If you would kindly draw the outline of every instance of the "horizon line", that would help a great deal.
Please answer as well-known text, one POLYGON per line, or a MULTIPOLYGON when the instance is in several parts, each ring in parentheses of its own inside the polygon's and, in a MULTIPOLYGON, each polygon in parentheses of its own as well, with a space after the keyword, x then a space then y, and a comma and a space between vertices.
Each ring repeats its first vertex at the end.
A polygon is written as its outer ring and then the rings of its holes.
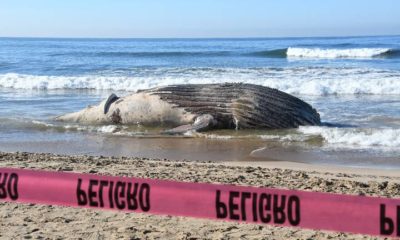
POLYGON ((313 36, 261 36, 237 37, 181 37, 104 37, 78 37, 80 36, 73 37, 67 36, 63 37, 43 36, 0 36, 1 39, 8 38, 33 39, 189 39, 229 39, 271 39, 294 38, 352 38, 375 37, 393 37, 400 36, 400 34, 381 34, 377 35, 331 35, 323 36, 319 35, 313 36))

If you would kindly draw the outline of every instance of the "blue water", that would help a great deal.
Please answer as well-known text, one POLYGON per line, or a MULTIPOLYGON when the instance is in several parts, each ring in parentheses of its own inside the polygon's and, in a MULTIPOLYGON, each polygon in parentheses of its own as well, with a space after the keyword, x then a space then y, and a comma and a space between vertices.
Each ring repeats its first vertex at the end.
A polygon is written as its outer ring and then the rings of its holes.
MULTIPOLYGON (((217 132, 205 137, 224 137, 234 139, 248 137, 264 142, 273 142, 284 145, 289 145, 307 151, 311 149, 321 152, 365 152, 394 159, 399 159, 400 136, 400 36, 381 36, 375 37, 237 39, 59 39, 37 38, 0 38, 0 135, 0 150, 16 149, 10 147, 9 143, 20 143, 22 138, 32 143, 41 139, 51 143, 62 140, 75 141, 82 135, 110 136, 135 136, 144 132, 133 128, 124 129, 116 133, 106 128, 87 126, 64 125, 53 121, 53 117, 64 113, 78 110, 90 104, 95 104, 113 92, 124 96, 139 89, 178 83, 246 82, 273 87, 297 96, 311 103, 321 114, 322 120, 335 127, 304 128, 279 132, 269 131, 249 132, 217 132)), ((23 150, 23 144, 17 146, 23 150)), ((397 165, 390 161, 390 166, 397 165)))
POLYGON ((135 75, 136 71, 151 76, 152 72, 144 72, 144 69, 151 70, 162 68, 258 68, 273 67, 277 68, 318 66, 323 67, 368 67, 400 70, 400 37, 363 37, 361 38, 317 38, 249 39, 115 39, 50 39, 28 38, 0 38, 0 73, 14 73, 38 75, 72 76, 93 74, 106 75, 135 75), (380 58, 348 59, 308 59, 308 61, 289 61, 281 51, 289 47, 336 49, 367 48, 386 48, 393 49, 394 53, 380 58))

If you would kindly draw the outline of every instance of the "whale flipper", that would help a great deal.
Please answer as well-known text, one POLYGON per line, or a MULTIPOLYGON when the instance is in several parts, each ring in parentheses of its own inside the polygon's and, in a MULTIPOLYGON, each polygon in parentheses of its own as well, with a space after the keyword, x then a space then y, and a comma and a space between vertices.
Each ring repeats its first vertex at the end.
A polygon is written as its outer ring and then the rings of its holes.
POLYGON ((182 125, 175 128, 164 131, 161 133, 168 134, 182 134, 189 131, 198 131, 207 130, 211 128, 217 124, 216 120, 214 119, 212 115, 208 114, 204 114, 197 117, 193 124, 182 125))
POLYGON ((108 98, 105 103, 104 108, 104 114, 108 114, 107 113, 111 104, 120 98, 115 94, 113 92, 108 98))

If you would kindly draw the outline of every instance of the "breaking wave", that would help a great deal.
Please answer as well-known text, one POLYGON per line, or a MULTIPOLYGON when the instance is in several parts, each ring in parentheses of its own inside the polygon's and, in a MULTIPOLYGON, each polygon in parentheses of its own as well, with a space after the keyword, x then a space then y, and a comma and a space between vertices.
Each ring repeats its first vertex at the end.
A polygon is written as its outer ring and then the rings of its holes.
POLYGON ((318 127, 300 127, 298 131, 304 134, 309 135, 317 135, 322 137, 326 143, 334 145, 338 145, 342 147, 384 147, 395 148, 400 147, 400 129, 386 128, 379 129, 375 128, 369 128, 365 129, 361 128, 340 128, 318 127))
POLYGON ((277 49, 255 52, 251 55, 256 56, 274 58, 305 58, 324 59, 351 58, 395 58, 400 57, 400 50, 396 49, 384 48, 356 48, 340 49, 342 48, 334 49, 335 48, 330 49, 297 47, 288 47, 290 48, 277 49))
POLYGON ((284 49, 278 49, 262 51, 254 52, 250 55, 255 56, 261 57, 278 58, 286 58, 287 56, 287 48, 282 48, 284 49))
POLYGON ((287 57, 308 58, 365 58, 384 57, 388 57, 398 55, 400 51, 387 48, 364 48, 342 49, 331 49, 309 48, 293 48, 291 47, 287 49, 287 57))
POLYGON ((293 94, 304 95, 359 95, 363 94, 376 95, 400 95, 400 71, 363 68, 337 68, 315 67, 297 67, 295 68, 162 68, 138 71, 132 76, 105 76, 99 75, 77 76, 49 76, 31 75, 12 73, 0 74, 0 88, 29 89, 41 89, 45 90, 58 89, 90 89, 101 90, 132 91, 170 84, 188 84, 211 83, 238 82, 257 84, 274 88, 293 94))

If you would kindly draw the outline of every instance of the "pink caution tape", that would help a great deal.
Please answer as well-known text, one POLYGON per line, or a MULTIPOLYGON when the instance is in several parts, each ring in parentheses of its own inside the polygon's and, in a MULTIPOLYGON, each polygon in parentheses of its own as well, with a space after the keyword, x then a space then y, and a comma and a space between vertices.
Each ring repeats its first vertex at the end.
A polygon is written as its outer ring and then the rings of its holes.
POLYGON ((395 199, 335 194, 268 188, 249 187, 217 184, 194 183, 126 177, 103 176, 97 175, 5 168, 0 168, 0 200, 11 202, 46 204, 77 207, 120 210, 130 212, 144 212, 154 214, 195 217, 199 218, 216 219, 261 224, 270 224, 280 226, 292 226, 304 228, 339 231, 375 235, 400 236, 400 199, 395 199))

